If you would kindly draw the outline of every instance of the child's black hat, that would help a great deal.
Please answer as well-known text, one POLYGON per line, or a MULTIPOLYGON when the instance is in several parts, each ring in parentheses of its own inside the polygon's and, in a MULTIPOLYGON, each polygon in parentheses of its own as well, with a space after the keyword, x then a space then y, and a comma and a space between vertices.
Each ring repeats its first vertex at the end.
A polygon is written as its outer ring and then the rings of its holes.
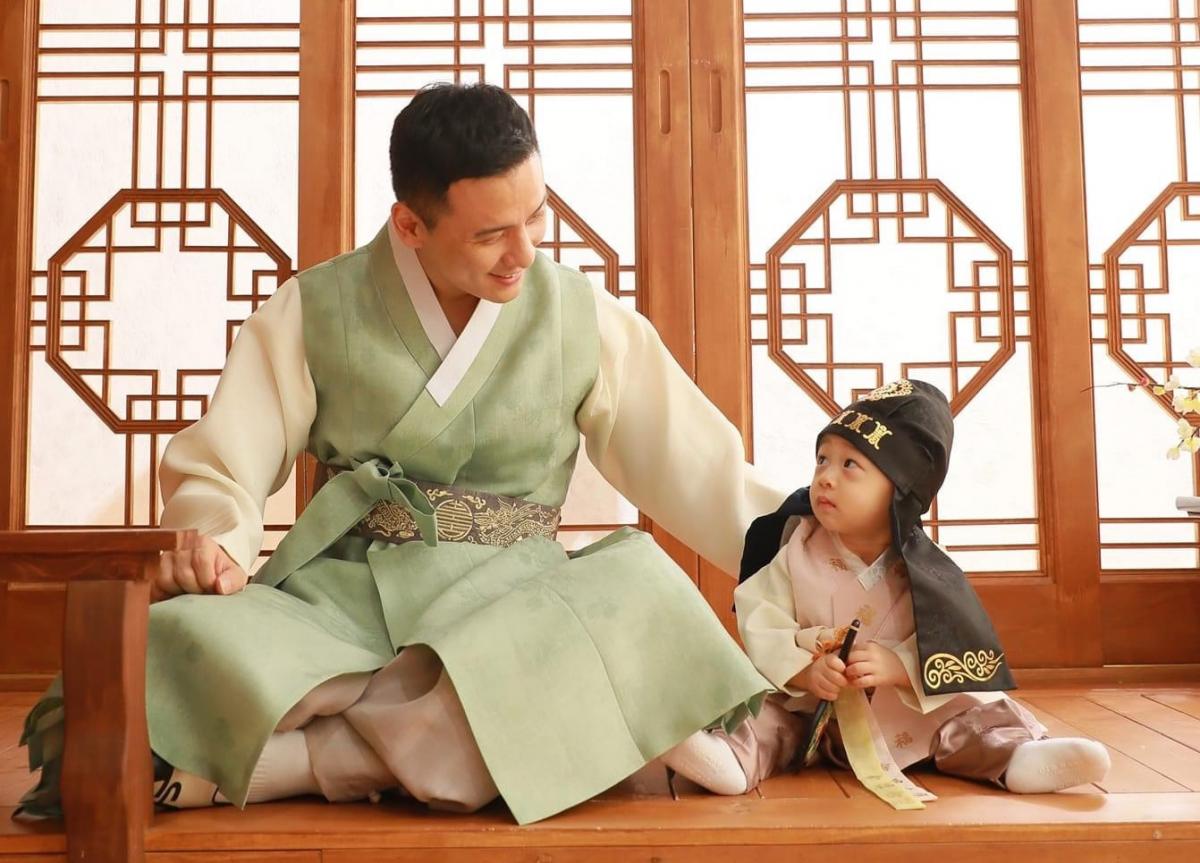
MULTIPOLYGON (((924 690, 931 694, 1016 688, 989 617, 961 569, 925 535, 920 519, 945 480, 953 437, 953 421, 949 405, 942 391, 923 381, 899 380, 878 389, 848 407, 824 428, 817 440, 829 434, 838 435, 856 447, 890 479, 895 489, 891 511, 893 544, 908 568, 924 690)), ((743 581, 767 565, 779 550, 788 518, 813 514, 808 488, 798 490, 773 514, 756 519, 748 530, 739 579, 743 581)))

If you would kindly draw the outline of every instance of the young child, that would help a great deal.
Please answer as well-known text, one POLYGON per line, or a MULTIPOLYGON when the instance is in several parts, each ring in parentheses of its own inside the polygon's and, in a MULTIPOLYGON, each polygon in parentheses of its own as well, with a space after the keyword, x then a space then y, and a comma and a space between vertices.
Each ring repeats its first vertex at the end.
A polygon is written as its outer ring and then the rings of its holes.
MULTIPOLYGON (((934 385, 903 379, 874 391, 833 420, 818 436, 816 465, 811 486, 792 495, 776 513, 756 520, 748 532, 735 604, 740 633, 753 663, 780 691, 766 700, 761 712, 731 733, 711 733, 729 746, 745 774, 747 790, 791 764, 805 735, 807 717, 820 699, 835 700, 846 687, 865 691, 870 698, 867 720, 882 767, 894 771, 931 757, 941 772, 994 783, 1017 793, 1050 792, 1103 778, 1110 764, 1107 750, 1095 741, 1076 738, 1049 739, 1039 720, 1002 692, 1015 686, 990 622, 963 573, 923 532, 920 520, 945 478, 954 428, 947 399, 934 385), (862 626, 845 664, 836 655, 847 625, 857 618, 862 626)), ((833 757, 839 747, 826 741, 825 752, 833 757)))

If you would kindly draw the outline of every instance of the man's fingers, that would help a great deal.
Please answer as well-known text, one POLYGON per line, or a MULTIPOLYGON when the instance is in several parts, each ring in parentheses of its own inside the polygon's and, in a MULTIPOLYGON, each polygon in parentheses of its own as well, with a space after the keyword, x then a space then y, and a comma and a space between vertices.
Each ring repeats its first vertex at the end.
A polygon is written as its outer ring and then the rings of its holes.
POLYGON ((248 580, 246 573, 238 565, 234 565, 218 576, 216 584, 216 592, 223 595, 228 595, 237 593, 244 589, 248 580))
POLYGON ((202 538, 196 548, 161 554, 153 576, 151 592, 152 601, 157 601, 184 593, 199 594, 226 594, 235 593, 243 589, 248 579, 246 574, 224 551, 219 545, 209 538, 202 538))
POLYGON ((191 558, 195 580, 200 593, 209 593, 214 592, 214 584, 217 578, 216 560, 217 556, 215 543, 205 542, 192 552, 191 558))
POLYGON ((215 567, 216 571, 215 592, 223 595, 227 595, 239 592, 244 588, 248 580, 246 572, 228 556, 226 552, 214 543, 216 558, 215 567))
POLYGON ((174 574, 175 556, 173 552, 163 552, 160 556, 158 561, 154 568, 153 580, 151 587, 151 601, 156 602, 177 595, 180 591, 175 581, 174 574))
POLYGON ((178 589, 177 592, 195 594, 202 592, 197 581, 196 575, 193 565, 193 552, 181 552, 175 557, 174 566, 174 581, 178 589))

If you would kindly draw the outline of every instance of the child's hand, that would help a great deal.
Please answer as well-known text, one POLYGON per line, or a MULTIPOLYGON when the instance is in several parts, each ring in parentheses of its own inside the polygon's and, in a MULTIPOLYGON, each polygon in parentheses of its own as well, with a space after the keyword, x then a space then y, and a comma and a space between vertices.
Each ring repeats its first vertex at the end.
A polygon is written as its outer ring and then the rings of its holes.
POLYGON ((908 674, 903 664, 894 651, 875 642, 868 642, 864 644, 856 644, 851 650, 845 674, 851 686, 861 689, 865 689, 888 685, 903 686, 909 683, 908 674))
POLYGON ((835 654, 829 653, 816 658, 805 671, 805 679, 802 687, 822 699, 831 701, 836 700, 842 688, 849 684, 845 675, 846 666, 835 654))

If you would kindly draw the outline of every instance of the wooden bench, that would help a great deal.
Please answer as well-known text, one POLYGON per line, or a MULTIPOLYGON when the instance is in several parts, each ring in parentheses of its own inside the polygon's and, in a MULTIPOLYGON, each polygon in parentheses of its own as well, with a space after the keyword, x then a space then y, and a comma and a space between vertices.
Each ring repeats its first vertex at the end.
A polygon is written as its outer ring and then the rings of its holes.
POLYGON ((143 860, 146 831, 152 814, 152 771, 145 712, 145 663, 151 575, 161 551, 186 548, 196 540, 193 531, 117 529, 104 530, 0 532, 0 582, 64 583, 67 587, 63 653, 64 698, 67 705, 62 781, 68 859, 93 863, 143 860))

